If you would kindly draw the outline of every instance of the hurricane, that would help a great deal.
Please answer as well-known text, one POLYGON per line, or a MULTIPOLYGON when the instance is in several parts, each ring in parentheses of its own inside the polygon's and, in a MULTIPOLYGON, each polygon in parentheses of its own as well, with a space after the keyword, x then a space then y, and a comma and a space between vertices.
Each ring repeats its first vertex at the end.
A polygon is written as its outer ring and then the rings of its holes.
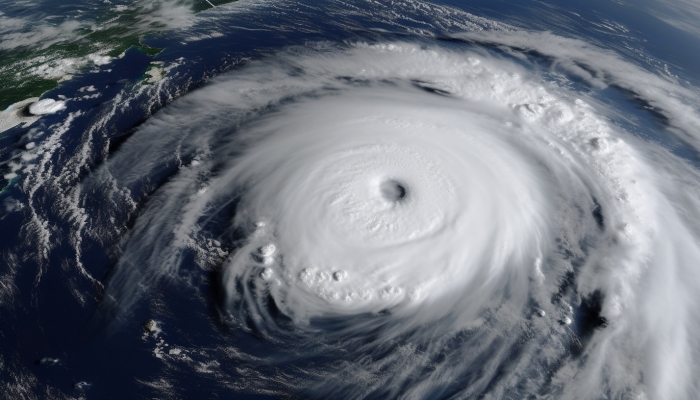
MULTIPOLYGON (((478 8, 422 2, 247 2, 243 0, 206 10, 154 36, 148 47, 165 49, 154 61, 133 50, 65 83, 49 95, 8 108, 4 120, 16 125, 3 134, 5 180, 0 295, 5 336, 0 371, 8 398, 123 398, 124 394, 162 398, 198 398, 605 399, 691 399, 699 396, 700 304, 700 92, 695 75, 642 51, 645 42, 620 23, 604 22, 618 36, 609 43, 566 29, 566 21, 481 16, 478 8), (146 71, 119 77, 119 63, 150 65, 146 71), (562 28, 544 29, 547 21, 562 28)), ((690 36, 694 31, 680 20, 674 27, 690 36)), ((662 20, 668 21, 675 9, 665 9, 662 20)), ((561 15, 580 14, 554 8, 561 15)))

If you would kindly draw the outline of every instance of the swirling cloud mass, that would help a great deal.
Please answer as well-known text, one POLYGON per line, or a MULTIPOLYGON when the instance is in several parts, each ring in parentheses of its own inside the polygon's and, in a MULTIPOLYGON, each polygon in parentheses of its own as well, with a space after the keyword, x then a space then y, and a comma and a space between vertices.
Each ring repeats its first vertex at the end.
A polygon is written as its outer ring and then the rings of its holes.
MULTIPOLYGON (((320 398, 425 398, 690 399, 698 396, 700 305, 700 174, 698 170, 698 93, 692 87, 664 77, 582 41, 552 34, 501 29, 459 30, 450 35, 309 42, 275 49, 250 59, 161 109, 86 177, 73 197, 100 196, 102 210, 74 231, 72 242, 88 231, 114 242, 115 264, 105 284, 102 308, 124 320, 161 285, 196 287, 207 273, 217 296, 215 318, 225 327, 213 346, 225 363, 239 369, 235 374, 216 364, 217 377, 229 381, 240 392, 320 398), (650 128, 626 114, 640 103, 666 126, 650 128), (259 338, 253 346, 238 345, 229 330, 259 338), (647 137, 646 129, 682 144, 675 147, 647 137), (606 91, 624 93, 618 104, 604 100, 606 91), (106 230, 114 219, 130 222, 106 230)), ((29 210, 39 218, 27 224, 27 232, 40 232, 41 211, 29 210)), ((193 351, 188 361, 196 370, 206 364, 193 351)), ((173 363, 180 350, 161 356, 173 363)), ((201 308, 208 294, 199 290, 201 308)))
MULTIPOLYGON (((236 319, 246 319, 272 341, 293 336, 306 344, 304 352, 314 354, 313 345, 318 339, 346 342, 351 353, 389 352, 380 360, 352 367, 373 377, 350 396, 358 398, 374 391, 423 397, 440 394, 445 381, 464 385, 464 395, 513 395, 519 390, 552 391, 563 397, 644 394, 683 396, 692 386, 696 370, 692 332, 698 319, 692 293, 700 254, 693 225, 683 218, 698 204, 678 204, 679 192, 688 190, 654 167, 660 161, 681 169, 672 155, 661 152, 651 161, 642 142, 607 121, 596 107, 565 87, 549 84, 516 62, 484 53, 404 43, 356 44, 341 48, 291 49, 211 82, 139 132, 147 137, 204 108, 235 110, 242 122, 234 135, 220 135, 230 118, 209 130, 198 123, 194 141, 222 141, 188 166, 179 179, 162 192, 163 197, 179 199, 150 211, 158 214, 136 229, 136 244, 125 247, 138 255, 164 231, 176 231, 172 241, 149 255, 155 276, 175 265, 167 254, 207 231, 206 222, 233 208, 228 229, 243 237, 223 261, 226 306, 236 319), (406 342, 411 355, 397 355, 396 345, 406 342), (280 315, 290 319, 291 327, 275 321, 280 315), (366 341, 366 332, 379 332, 374 340, 366 341), (325 320, 335 321, 326 331, 325 320)), ((335 371, 322 387, 330 397, 348 393, 345 371, 335 371)), ((135 281, 125 277, 118 297, 129 298, 135 281)), ((115 170, 133 161, 128 150, 113 160, 115 170)), ((136 273, 124 265, 116 276, 136 273)))

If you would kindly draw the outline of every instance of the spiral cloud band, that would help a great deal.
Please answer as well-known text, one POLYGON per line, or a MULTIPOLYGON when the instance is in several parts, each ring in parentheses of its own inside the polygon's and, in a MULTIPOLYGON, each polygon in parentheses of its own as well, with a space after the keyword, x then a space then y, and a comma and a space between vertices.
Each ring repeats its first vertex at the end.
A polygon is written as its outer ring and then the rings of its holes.
MULTIPOLYGON (((324 43, 289 49, 249 63, 175 102, 148 121, 96 175, 110 175, 115 187, 128 188, 159 170, 148 159, 175 159, 181 167, 176 177, 160 188, 136 222, 106 292, 127 310, 146 286, 163 278, 191 280, 179 267, 189 251, 203 269, 221 269, 224 319, 257 333, 277 346, 295 343, 289 355, 261 360, 239 349, 231 357, 239 362, 264 365, 328 356, 320 365, 260 385, 301 391, 312 397, 385 395, 390 397, 477 396, 496 398, 547 392, 555 398, 689 398, 697 391, 698 319, 698 222, 700 176, 689 162, 624 130, 614 110, 605 110, 595 99, 571 89, 564 74, 554 81, 531 71, 527 58, 492 52, 474 44, 474 34, 464 44, 356 43, 338 47, 324 43), (171 132, 166 141, 157 132, 171 132)), ((689 93, 602 52, 608 82, 587 72, 594 85, 634 86, 639 79, 650 79, 648 102, 656 105, 683 129, 696 123, 698 116, 675 104, 689 93)), ((519 47, 514 36, 480 34, 479 41, 519 47)))

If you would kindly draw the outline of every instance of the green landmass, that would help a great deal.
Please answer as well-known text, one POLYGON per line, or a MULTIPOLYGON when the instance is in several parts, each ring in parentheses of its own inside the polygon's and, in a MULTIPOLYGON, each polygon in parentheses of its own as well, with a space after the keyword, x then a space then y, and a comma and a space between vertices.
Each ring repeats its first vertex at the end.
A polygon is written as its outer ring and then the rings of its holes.
POLYGON ((7 184, 4 188, 0 189, 0 195, 1 195, 7 191, 10 187, 19 181, 19 177, 13 177, 15 178, 10 179, 7 184))
MULTIPOLYGON (((164 31, 168 26, 155 23, 145 27, 139 25, 144 9, 133 8, 120 11, 109 11, 97 18, 91 26, 78 29, 72 39, 42 47, 40 42, 37 47, 26 47, 0 51, 0 111, 15 103, 30 97, 39 97, 44 93, 57 87, 62 79, 69 79, 71 73, 78 73, 93 62, 89 57, 106 57, 117 58, 124 54, 129 48, 134 47, 153 57, 160 53, 163 49, 153 48, 141 43, 142 37, 164 31)), ((195 14, 212 7, 204 0, 195 0, 190 6, 195 14)), ((208 0, 213 4, 218 6, 235 0, 208 0)))
POLYGON ((141 78, 142 84, 151 84, 159 81, 163 79, 165 75, 165 71, 163 67, 163 63, 158 61, 152 61, 150 65, 149 65, 144 73, 141 78))

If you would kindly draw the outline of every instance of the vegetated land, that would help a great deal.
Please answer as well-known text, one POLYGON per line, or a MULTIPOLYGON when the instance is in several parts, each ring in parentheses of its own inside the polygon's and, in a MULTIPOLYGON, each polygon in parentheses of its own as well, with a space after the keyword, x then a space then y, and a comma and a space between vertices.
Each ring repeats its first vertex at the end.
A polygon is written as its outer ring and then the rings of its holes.
MULTIPOLYGON (((100 16, 92 23, 76 29, 71 37, 45 46, 41 43, 0 50, 0 111, 15 103, 31 97, 39 97, 44 93, 57 87, 62 80, 69 79, 72 74, 79 73, 109 57, 113 58, 118 57, 131 47, 135 47, 154 57, 163 50, 145 45, 140 41, 144 36, 157 33, 167 29, 166 25, 155 23, 145 27, 140 25, 143 10, 135 8, 121 11, 111 10, 100 16)), ((212 7, 205 0, 194 0, 192 10, 194 14, 212 7)), ((213 4, 218 6, 235 0, 208 0, 213 4)))

